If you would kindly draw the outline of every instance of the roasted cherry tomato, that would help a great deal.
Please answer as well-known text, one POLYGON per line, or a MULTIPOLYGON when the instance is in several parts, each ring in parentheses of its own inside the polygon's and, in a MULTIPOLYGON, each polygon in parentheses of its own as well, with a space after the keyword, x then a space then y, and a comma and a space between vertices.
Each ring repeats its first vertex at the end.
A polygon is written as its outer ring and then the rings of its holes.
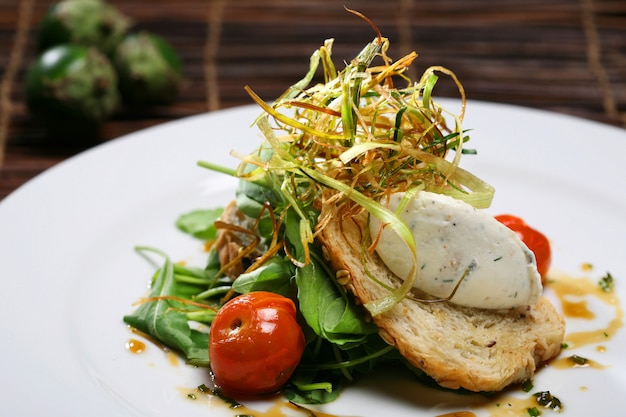
POLYGON ((547 273, 551 263, 551 249, 550 244, 545 235, 530 226, 522 219, 516 216, 507 214, 495 216, 498 221, 517 233, 520 238, 535 255, 538 271, 543 281, 545 281, 547 273))
POLYGON ((289 380, 300 360, 305 346, 305 339, 302 329, 296 320, 296 308, 292 300, 283 296, 269 292, 258 291, 245 294, 230 300, 219 310, 211 326, 209 344, 209 358, 216 385, 227 395, 254 395, 276 392, 289 380))

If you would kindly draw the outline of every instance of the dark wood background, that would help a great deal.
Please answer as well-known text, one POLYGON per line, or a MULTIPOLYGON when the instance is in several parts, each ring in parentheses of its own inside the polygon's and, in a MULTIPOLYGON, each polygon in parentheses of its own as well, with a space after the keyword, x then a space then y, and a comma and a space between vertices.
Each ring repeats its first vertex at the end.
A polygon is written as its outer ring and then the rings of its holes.
MULTIPOLYGON (((392 45, 390 56, 397 58, 415 49, 419 57, 411 70, 418 75, 429 65, 443 65, 454 71, 462 82, 470 99, 508 103, 550 110, 626 128, 626 0, 326 0, 109 0, 135 21, 135 29, 145 29, 160 35, 170 42, 182 56, 185 68, 186 84, 176 104, 139 113, 131 109, 123 109, 101 127, 100 137, 69 145, 46 139, 43 130, 30 119, 23 102, 23 80, 26 69, 35 57, 35 36, 38 23, 52 2, 32 0, 0 0, 0 200, 37 174, 100 141, 106 141, 143 128, 199 113, 252 103, 242 87, 249 85, 265 99, 272 100, 307 71, 309 55, 328 38, 335 38, 334 56, 336 64, 350 59, 376 35, 368 24, 345 11, 344 6, 360 11, 373 20, 392 45)), ((443 84, 438 90, 440 95, 455 95, 452 88, 443 84)))

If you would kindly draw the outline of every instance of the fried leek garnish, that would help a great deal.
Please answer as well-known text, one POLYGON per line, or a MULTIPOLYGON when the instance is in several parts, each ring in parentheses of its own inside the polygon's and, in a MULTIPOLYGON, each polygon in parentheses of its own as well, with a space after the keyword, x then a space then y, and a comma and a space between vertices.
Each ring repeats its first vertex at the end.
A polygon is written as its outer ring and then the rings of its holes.
MULTIPOLYGON (((462 127, 466 101, 463 87, 453 72, 439 66, 427 68, 419 80, 411 80, 406 71, 418 56, 413 52, 394 62, 387 54, 390 41, 379 35, 339 72, 331 59, 333 40, 327 40, 311 57, 309 70, 304 78, 292 86, 272 104, 268 104, 250 88, 245 89, 264 111, 255 121, 264 136, 264 142, 255 153, 240 157, 242 161, 235 175, 244 180, 257 183, 278 191, 286 205, 293 207, 301 218, 300 237, 305 247, 312 243, 316 235, 330 219, 321 217, 313 221, 305 214, 306 207, 319 207, 323 204, 334 205, 333 215, 349 217, 366 211, 399 234, 414 254, 415 244, 412 233, 402 221, 384 205, 385 198, 393 193, 405 191, 407 199, 417 191, 424 190, 445 194, 465 201, 477 208, 484 208, 490 205, 494 192, 493 188, 459 166, 464 144, 469 139, 462 127), (457 114, 446 110, 434 99, 433 91, 441 74, 450 77, 457 87, 460 95, 460 108, 457 114), (323 82, 312 82, 321 67, 323 82)), ((403 298, 412 288, 418 266, 413 258, 413 268, 400 287, 394 290, 390 296, 365 305, 374 316, 386 310, 403 298)))

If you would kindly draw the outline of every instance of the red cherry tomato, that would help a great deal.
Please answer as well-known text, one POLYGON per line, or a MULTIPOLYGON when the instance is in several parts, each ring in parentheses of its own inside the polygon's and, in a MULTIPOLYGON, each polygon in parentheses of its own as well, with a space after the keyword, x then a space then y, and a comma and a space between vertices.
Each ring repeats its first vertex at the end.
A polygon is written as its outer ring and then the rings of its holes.
POLYGON ((535 255, 538 271, 543 281, 545 281, 547 273, 551 263, 551 249, 550 244, 545 235, 530 226, 523 220, 517 216, 506 214, 495 216, 498 221, 517 233, 520 238, 535 255))
POLYGON ((232 299, 219 310, 210 328, 209 356, 216 385, 227 395, 254 395, 274 392, 278 390, 288 381, 300 360, 305 346, 305 339, 302 329, 296 320, 296 308, 292 300, 283 296, 269 292, 258 291, 245 294, 232 299))

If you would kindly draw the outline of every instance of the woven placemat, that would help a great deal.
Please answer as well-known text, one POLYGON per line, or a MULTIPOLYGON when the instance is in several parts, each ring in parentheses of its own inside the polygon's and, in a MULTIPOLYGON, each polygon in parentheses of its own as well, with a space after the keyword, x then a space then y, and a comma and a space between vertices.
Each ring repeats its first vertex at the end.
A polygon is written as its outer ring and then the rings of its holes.
MULTIPOLYGON (((186 85, 175 105, 138 112, 128 109, 101 126, 101 142, 147 127, 198 113, 252 103, 243 86, 248 85, 264 99, 272 100, 306 72, 310 54, 329 37, 335 38, 334 54, 337 62, 350 59, 376 35, 368 23, 346 12, 343 6, 360 11, 371 19, 391 42, 390 56, 397 58, 413 50, 420 54, 410 73, 415 77, 429 65, 442 65, 453 70, 461 80, 470 99, 516 104, 561 112, 622 127, 626 127, 626 2, 611 0, 500 0, 440 0, 436 2, 419 2, 412 0, 347 0, 341 3, 331 0, 181 0, 174 2, 167 0, 109 0, 134 20, 137 28, 153 31, 171 42, 180 54, 185 65, 186 85)), ((11 4, 0 4, 0 199, 35 175, 93 144, 58 146, 43 139, 44 133, 27 115, 22 88, 24 73, 36 55, 34 40, 38 23, 53 0, 16 0, 11 4)), ((438 92, 444 96, 455 96, 454 85, 442 82, 438 92)))

